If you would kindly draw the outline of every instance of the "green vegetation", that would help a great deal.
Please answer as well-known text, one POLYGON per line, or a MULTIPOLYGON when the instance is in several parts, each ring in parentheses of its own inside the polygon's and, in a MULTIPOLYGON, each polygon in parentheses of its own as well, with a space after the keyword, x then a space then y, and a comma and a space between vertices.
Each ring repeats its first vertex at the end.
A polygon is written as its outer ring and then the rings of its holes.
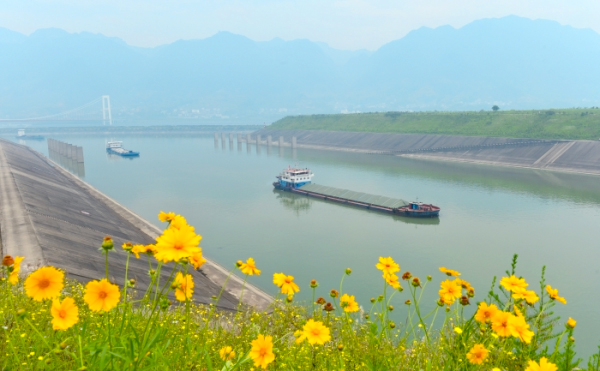
MULTIPOLYGON (((554 305, 566 305, 566 299, 544 281, 545 267, 538 285, 533 289, 516 271, 517 256, 501 281, 494 278, 488 293, 478 296, 474 288, 455 271, 441 267, 436 275, 419 278, 404 270, 390 257, 380 257, 373 274, 382 274, 382 286, 374 290, 370 303, 357 303, 348 286, 352 271, 347 267, 337 290, 320 289, 316 279, 306 284, 312 291, 312 303, 307 306, 293 304, 293 297, 300 289, 292 276, 273 272, 273 283, 282 290, 265 312, 239 305, 235 312, 217 310, 220 295, 214 296, 208 305, 192 303, 193 281, 187 270, 200 267, 204 262, 198 245, 200 238, 180 215, 161 213, 159 218, 170 223, 154 245, 133 245, 125 242, 122 247, 127 253, 125 280, 121 288, 108 280, 108 256, 114 247, 111 237, 104 237, 100 250, 106 255, 106 278, 84 284, 64 279, 64 272, 52 267, 42 267, 31 273, 23 282, 19 276, 22 257, 3 256, 0 288, 0 369, 47 370, 222 370, 412 370, 479 370, 570 371, 580 366, 590 371, 600 371, 600 355, 593 355, 585 366, 575 355, 575 319, 561 320, 551 312, 554 305), (126 279, 130 260, 141 257, 149 262, 150 289, 137 293, 135 281, 126 279), (439 300, 430 313, 422 312, 421 297, 429 285, 437 286, 439 281, 439 300), (170 280, 160 282, 160 269, 167 263, 173 267, 170 280), (465 315, 464 306, 479 304, 475 315, 465 315), (395 323, 396 313, 406 319, 395 323)), ((230 274, 239 269, 246 283, 249 276, 262 274, 250 257, 246 262, 238 261, 230 274)))
POLYGON ((288 116, 267 127, 271 129, 345 131, 358 132, 434 134, 526 138, 549 139, 579 139, 598 140, 600 136, 600 109, 596 107, 585 109, 556 109, 516 111, 444 112, 399 112, 288 116))

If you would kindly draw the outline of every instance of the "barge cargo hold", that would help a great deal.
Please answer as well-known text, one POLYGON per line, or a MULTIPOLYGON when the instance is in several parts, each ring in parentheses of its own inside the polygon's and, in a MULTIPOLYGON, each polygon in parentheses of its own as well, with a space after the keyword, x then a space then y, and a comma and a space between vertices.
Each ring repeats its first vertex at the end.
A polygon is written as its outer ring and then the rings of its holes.
POLYGON ((124 157, 136 157, 140 155, 140 153, 129 150, 124 149, 122 146, 122 142, 120 141, 109 141, 106 145, 106 149, 107 153, 112 154, 118 155, 124 157))
POLYGON ((303 195, 350 205, 378 211, 387 212, 398 215, 414 217, 439 217, 440 208, 434 205, 420 202, 408 202, 404 200, 389 197, 370 194, 314 184, 312 182, 312 178, 314 174, 307 169, 297 169, 289 168, 277 177, 278 181, 274 182, 273 186, 277 189, 303 195))

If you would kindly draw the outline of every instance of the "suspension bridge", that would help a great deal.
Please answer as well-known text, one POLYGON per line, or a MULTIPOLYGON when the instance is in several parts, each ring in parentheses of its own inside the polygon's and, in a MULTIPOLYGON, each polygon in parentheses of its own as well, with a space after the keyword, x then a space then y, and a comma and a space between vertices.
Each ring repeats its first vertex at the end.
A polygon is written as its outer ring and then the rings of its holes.
POLYGON ((103 125, 112 125, 113 122, 112 117, 110 100, 110 96, 104 95, 79 107, 55 114, 34 117, 10 119, 8 118, 0 119, 0 122, 50 122, 77 121, 102 121, 103 125))

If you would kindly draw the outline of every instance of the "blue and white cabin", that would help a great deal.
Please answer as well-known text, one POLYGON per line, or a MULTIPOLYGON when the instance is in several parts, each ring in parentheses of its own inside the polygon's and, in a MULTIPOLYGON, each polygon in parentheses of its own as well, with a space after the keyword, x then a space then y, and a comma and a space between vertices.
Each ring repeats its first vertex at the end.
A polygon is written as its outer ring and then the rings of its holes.
POLYGON ((306 184, 310 184, 314 175, 308 168, 302 169, 288 167, 288 169, 286 169, 279 175, 277 177, 280 188, 300 188, 306 184))

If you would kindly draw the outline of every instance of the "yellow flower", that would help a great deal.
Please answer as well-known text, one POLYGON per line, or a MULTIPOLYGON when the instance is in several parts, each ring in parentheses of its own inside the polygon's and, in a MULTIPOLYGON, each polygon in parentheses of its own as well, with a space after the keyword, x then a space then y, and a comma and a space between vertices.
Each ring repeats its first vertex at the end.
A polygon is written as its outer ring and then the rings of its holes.
POLYGON ((355 296, 350 296, 344 293, 340 299, 340 304, 344 311, 347 312, 355 312, 359 311, 359 307, 357 302, 355 300, 355 296))
POLYGON ((454 270, 447 269, 444 267, 440 267, 439 270, 443 273, 447 274, 449 276, 459 276, 462 275, 458 272, 454 270))
POLYGON ((157 238, 155 258, 165 263, 172 261, 178 261, 183 258, 187 258, 192 256, 200 251, 198 246, 201 239, 201 236, 194 233, 194 228, 186 225, 180 229, 170 228, 164 231, 163 235, 157 238))
POLYGON ((534 334, 533 331, 529 331, 529 325, 526 321, 522 314, 519 311, 517 316, 510 316, 509 319, 509 327, 508 325, 509 330, 514 337, 518 338, 525 343, 529 344, 534 334))
POLYGON ((58 298, 53 299, 53 302, 51 307, 52 323, 54 330, 66 330, 71 327, 79 321, 78 312, 78 308, 75 303, 73 298, 67 296, 62 302, 62 304, 58 298))
POLYGON ((293 295, 295 293, 300 291, 298 286, 293 282, 294 276, 287 276, 282 273, 275 273, 274 276, 274 281, 273 279, 274 284, 281 288, 281 293, 287 295, 293 295))
POLYGON ((189 273, 184 277, 182 273, 178 272, 174 281, 175 286, 176 284, 175 295, 176 299, 183 302, 187 300, 192 298, 194 285, 193 278, 189 273))
POLYGON ((532 360, 529 361, 528 366, 525 370, 526 371, 555 371, 558 369, 556 365, 548 361, 546 357, 542 357, 540 360, 539 364, 532 360))
POLYGON ((455 280, 457 284, 461 286, 463 288, 467 290, 473 290, 473 289, 470 284, 470 283, 466 281, 459 278, 456 278, 455 280))
POLYGON ((533 304, 539 300, 539 298, 535 292, 531 290, 519 289, 514 289, 512 297, 515 299, 522 299, 526 300, 528 304, 533 304))
POLYGON ((528 285, 524 279, 522 278, 517 278, 516 276, 512 275, 509 277, 503 277, 500 282, 500 283, 506 290, 511 291, 518 291, 526 289, 528 285))
POLYGON ((395 289, 400 289, 401 287, 398 276, 392 273, 390 274, 383 273, 383 277, 387 284, 388 284, 395 289))
POLYGON ((234 358, 236 354, 232 347, 230 346, 224 346, 219 352, 220 358, 225 361, 230 360, 234 358))
POLYGON ((495 304, 491 304, 488 306, 486 302, 481 302, 478 307, 478 309, 475 315, 475 320, 481 323, 485 323, 491 320, 495 314, 498 310, 497 306, 495 304))
POLYGON ((162 222, 171 221, 175 216, 176 215, 172 212, 166 213, 162 211, 160 211, 160 213, 158 215, 158 219, 162 222))
POLYGON ((301 336, 296 340, 296 344, 306 339, 311 345, 318 344, 322 345, 326 342, 330 341, 331 337, 329 328, 325 326, 322 322, 309 319, 303 327, 301 336))
POLYGON ((206 259, 203 258, 201 250, 199 250, 201 251, 193 255, 189 258, 190 263, 194 266, 195 269, 199 269, 205 262, 206 264, 206 259))
POLYGON ((99 311, 109 311, 115 307, 119 303, 120 297, 120 291, 118 286, 109 282, 106 278, 99 281, 96 280, 88 282, 85 288, 84 300, 92 311, 98 312, 99 311))
POLYGON ((387 274, 392 274, 399 271, 400 269, 399 265, 396 263, 394 261, 391 257, 383 258, 385 257, 380 257, 379 259, 379 263, 376 264, 376 268, 381 270, 382 271, 387 274))
POLYGON ((179 215, 175 215, 170 221, 169 228, 176 229, 180 229, 185 226, 188 226, 187 221, 183 216, 179 215))
POLYGON ((471 364, 480 364, 484 361, 488 354, 488 350, 485 348, 483 344, 475 344, 467 354, 467 358, 471 364))
POLYGON ((18 282, 18 278, 20 271, 20 267, 21 263, 24 259, 24 257, 16 256, 14 259, 13 268, 12 272, 11 272, 8 280, 12 285, 16 285, 18 282))
POLYGON ((56 268, 51 266, 43 267, 30 274, 25 281, 25 286, 26 294, 31 297, 36 301, 41 301, 45 299, 51 299, 59 295, 64 286, 64 273, 56 268))
POLYGON ((269 364, 274 361, 275 357, 273 350, 272 336, 266 336, 259 334, 257 338, 251 342, 251 349, 249 353, 250 358, 253 360, 255 367, 261 367, 265 370, 269 364))
POLYGON ((458 334, 459 334, 459 335, 463 333, 463 330, 459 327, 454 327, 453 331, 458 334))
POLYGON ((551 299, 562 303, 565 304, 567 303, 565 299, 566 298, 560 297, 558 294, 558 290, 556 289, 554 289, 549 285, 546 286, 546 291, 547 291, 551 299))
POLYGON ((439 290, 439 294, 444 304, 451 305, 454 301, 462 296, 462 290, 460 285, 455 281, 446 280, 441 283, 441 290, 439 290))
POLYGON ((571 328, 575 328, 576 324, 576 321, 570 317, 569 318, 567 322, 567 326, 569 326, 571 328))
POLYGON ((246 262, 247 263, 242 263, 239 268, 242 272, 243 273, 247 275, 260 275, 261 271, 260 270, 256 268, 255 262, 253 258, 248 258, 246 262))
POLYGON ((512 315, 508 312, 505 312, 498 310, 492 318, 492 330, 496 332, 496 334, 503 337, 507 337, 512 334, 511 330, 510 319, 512 315))

